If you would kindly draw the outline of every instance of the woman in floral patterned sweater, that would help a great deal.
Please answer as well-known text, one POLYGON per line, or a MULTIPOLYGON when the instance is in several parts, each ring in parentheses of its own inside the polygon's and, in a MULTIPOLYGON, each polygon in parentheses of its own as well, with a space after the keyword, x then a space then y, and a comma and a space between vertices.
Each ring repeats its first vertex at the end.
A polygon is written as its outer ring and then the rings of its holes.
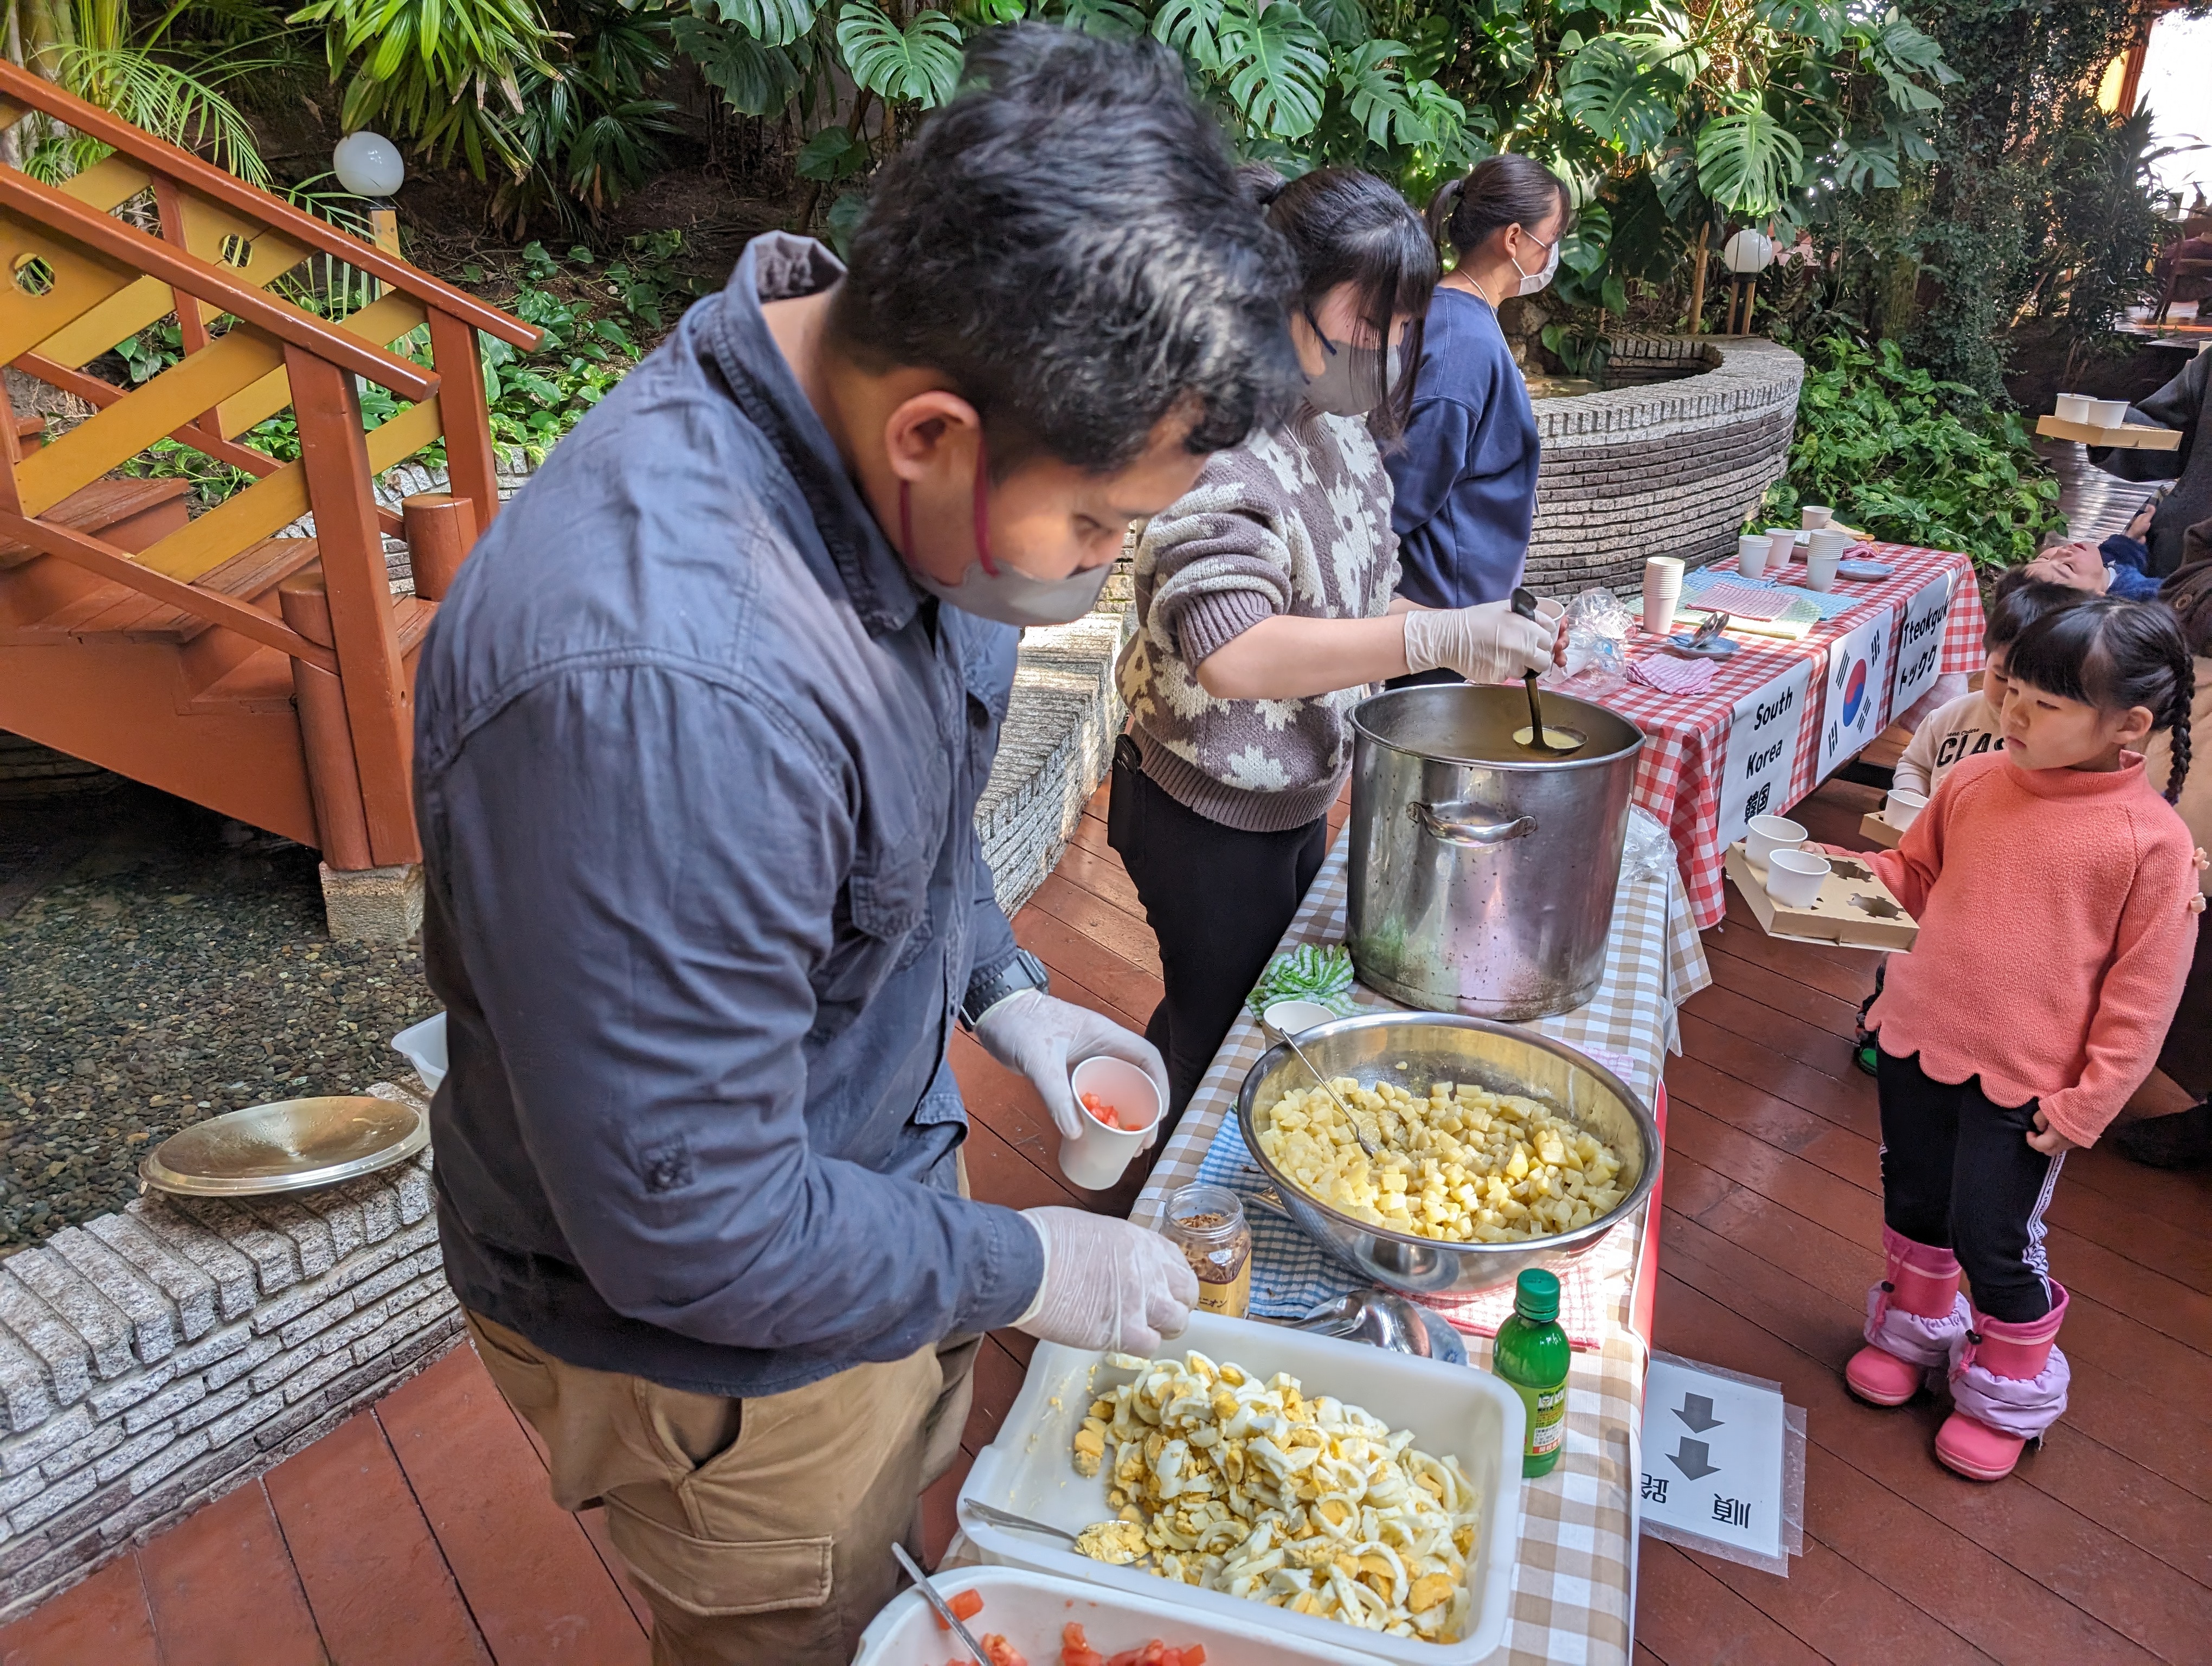
POLYGON ((1425 312, 1439 273, 1436 250, 1419 217, 1388 184, 1352 169, 1323 168, 1286 184, 1265 168, 1249 169, 1253 190, 1300 258, 1301 289, 1290 301, 1292 332, 1310 380, 1304 403, 1283 422, 1211 459, 1194 489, 1147 525, 1136 547, 1138 631, 1118 666, 1130 722, 1115 751, 1109 840, 1125 861, 1159 942, 1166 994, 1146 1030, 1168 1061, 1176 1116, 1187 1103, 1323 860, 1328 815, 1350 768, 1349 710, 1383 679, 1441 667, 1485 682, 1550 664, 1553 627, 1515 617, 1504 603, 1430 611, 1393 599, 1399 570, 1389 480, 1377 448, 1402 431, 1425 312))

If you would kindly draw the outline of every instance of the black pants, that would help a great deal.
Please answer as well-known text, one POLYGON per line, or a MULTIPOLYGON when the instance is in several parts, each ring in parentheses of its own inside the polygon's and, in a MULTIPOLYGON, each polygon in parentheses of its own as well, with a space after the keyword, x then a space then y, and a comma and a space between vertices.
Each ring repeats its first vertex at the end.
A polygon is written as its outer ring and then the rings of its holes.
POLYGON ((1877 1049, 1885 1220, 1893 1230, 1917 1242, 1953 1249, 1963 1268, 1976 1310, 2006 1322, 2024 1322, 2044 1316, 2051 1308, 2042 1220, 2064 1158, 2047 1157, 2027 1145, 2038 1102, 2009 1108, 1996 1105, 1981 1091, 1978 1076, 1956 1086, 1935 1081, 1922 1072, 1917 1055, 1901 1060, 1877 1049))
POLYGON ((2179 1006, 2158 1059, 2160 1067, 2182 1088, 2200 1101, 2212 1097, 2212 928, 2200 924, 2192 963, 2179 1006))
POLYGON ((1255 833, 1228 828, 1184 806, 1143 773, 1135 744, 1124 735, 1116 743, 1109 813, 1109 840, 1131 876, 1158 942, 1166 995, 1147 1025, 1146 1035, 1165 1058, 1171 1087, 1170 1116, 1180 1117, 1327 855, 1327 818, 1282 832, 1255 833))

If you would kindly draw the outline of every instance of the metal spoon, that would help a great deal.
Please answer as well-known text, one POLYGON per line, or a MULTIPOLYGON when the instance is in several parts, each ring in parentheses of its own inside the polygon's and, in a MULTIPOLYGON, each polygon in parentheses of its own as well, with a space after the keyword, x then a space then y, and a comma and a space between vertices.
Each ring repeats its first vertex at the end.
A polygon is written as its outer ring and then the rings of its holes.
POLYGON ((1309 1060, 1292 1037, 1274 1026, 1261 1014, 1258 1021, 1264 1034, 1280 1044, 1286 1045, 1344 1115, 1364 1152, 1370 1158, 1379 1158, 1379 1149, 1361 1128, 1355 1113, 1337 1093, 1328 1080, 1309 1060))
POLYGON ((1291 1328, 1457 1365, 1467 1363, 1466 1347, 1449 1322, 1404 1297, 1385 1290, 1357 1289, 1318 1306, 1303 1318, 1291 1322, 1291 1328))
POLYGON ((901 1544, 894 1541, 891 1546, 895 1557, 944 1624, 948 1626, 980 1666, 992 1666, 981 1646, 954 1613, 924 1572, 901 1544))
MULTIPOLYGON (((1576 729, 1545 727, 1538 690, 1538 672, 1531 669, 1523 674, 1532 725, 1527 732, 1516 732, 1514 741, 1540 753, 1566 756, 1587 744, 1587 737, 1576 729)), ((1511 593, 1511 609, 1517 616, 1532 620, 1538 618, 1537 599, 1526 587, 1516 587, 1511 593)))
POLYGON ((971 1499, 962 1502, 961 1510, 984 1523, 1009 1529, 1035 1533, 1063 1540, 1072 1547, 1079 1541, 1079 1535, 1063 1529, 1011 1512, 977 1500, 971 1499))

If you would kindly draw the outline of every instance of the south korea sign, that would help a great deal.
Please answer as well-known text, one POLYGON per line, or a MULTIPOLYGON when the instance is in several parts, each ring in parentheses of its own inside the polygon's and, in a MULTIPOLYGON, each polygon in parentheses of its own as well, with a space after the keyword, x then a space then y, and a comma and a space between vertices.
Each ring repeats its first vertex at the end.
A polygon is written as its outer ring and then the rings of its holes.
POLYGON ((1802 658, 1777 677, 1737 702, 1732 714, 1717 817, 1718 842, 1723 848, 1745 836, 1748 819, 1761 814, 1779 813, 1784 809, 1802 725, 1805 719, 1814 662, 1802 658))

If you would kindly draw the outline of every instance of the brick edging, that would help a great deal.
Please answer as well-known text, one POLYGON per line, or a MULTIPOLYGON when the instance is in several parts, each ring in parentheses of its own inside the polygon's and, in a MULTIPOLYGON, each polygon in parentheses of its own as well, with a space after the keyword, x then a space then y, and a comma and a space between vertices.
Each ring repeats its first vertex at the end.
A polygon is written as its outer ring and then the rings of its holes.
MULTIPOLYGON (((234 1202, 150 1195, 0 1262, 0 1624, 168 1527, 189 1511, 258 1475, 443 1354, 460 1334, 460 1312, 441 1273, 427 1150, 410 1161, 356 1183, 288 1198, 234 1202)), ((370 1092, 421 1107, 407 1090, 379 1084, 370 1092)))

